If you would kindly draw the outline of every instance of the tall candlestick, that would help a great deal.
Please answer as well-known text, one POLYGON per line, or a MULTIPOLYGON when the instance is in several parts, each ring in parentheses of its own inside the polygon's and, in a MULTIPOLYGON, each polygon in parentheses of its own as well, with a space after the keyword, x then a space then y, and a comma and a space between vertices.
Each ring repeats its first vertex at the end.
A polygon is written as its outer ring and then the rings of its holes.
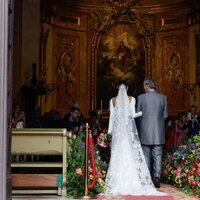
POLYGON ((94 110, 94 103, 92 98, 92 110, 94 110))

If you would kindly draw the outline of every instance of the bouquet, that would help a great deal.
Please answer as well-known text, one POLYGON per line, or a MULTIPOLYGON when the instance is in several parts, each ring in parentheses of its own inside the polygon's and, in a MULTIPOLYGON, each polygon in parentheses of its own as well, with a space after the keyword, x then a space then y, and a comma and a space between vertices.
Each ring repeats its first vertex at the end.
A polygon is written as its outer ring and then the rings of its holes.
POLYGON ((102 134, 101 132, 97 138, 97 144, 102 147, 105 148, 109 146, 110 146, 111 142, 112 138, 111 140, 111 135, 108 134, 106 129, 105 128, 102 132, 102 134))

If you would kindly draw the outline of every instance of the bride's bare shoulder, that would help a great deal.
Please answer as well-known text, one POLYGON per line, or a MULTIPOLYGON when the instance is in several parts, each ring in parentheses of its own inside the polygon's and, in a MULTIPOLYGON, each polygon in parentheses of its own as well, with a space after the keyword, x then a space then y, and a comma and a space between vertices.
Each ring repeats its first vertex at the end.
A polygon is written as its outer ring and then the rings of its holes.
POLYGON ((115 107, 116 103, 116 97, 113 97, 111 100, 114 107, 115 107))
POLYGON ((133 100, 136 99, 132 96, 128 96, 129 102, 135 101, 133 100))
POLYGON ((129 102, 131 102, 132 98, 132 96, 128 96, 129 102))

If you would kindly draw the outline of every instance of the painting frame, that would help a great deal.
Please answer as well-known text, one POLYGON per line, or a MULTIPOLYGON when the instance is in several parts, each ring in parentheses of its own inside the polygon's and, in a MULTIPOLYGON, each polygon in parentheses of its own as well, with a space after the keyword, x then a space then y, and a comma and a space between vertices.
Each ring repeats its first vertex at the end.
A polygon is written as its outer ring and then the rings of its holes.
MULTIPOLYGON (((109 27, 106 23, 106 25, 103 29, 101 25, 101 30, 97 30, 93 32, 91 40, 91 55, 90 53, 91 58, 90 65, 91 69, 90 74, 91 75, 90 84, 91 88, 90 93, 90 110, 96 110, 101 112, 102 118, 107 119, 108 117, 108 106, 109 108, 108 102, 104 102, 102 98, 101 97, 97 95, 98 85, 97 80, 99 75, 98 72, 98 64, 99 60, 98 59, 99 51, 101 51, 101 41, 110 30, 114 27, 118 28, 119 27, 123 25, 125 25, 131 29, 129 30, 136 31, 137 35, 140 39, 140 43, 143 45, 144 53, 144 76, 147 77, 152 77, 153 72, 152 67, 153 66, 155 61, 153 53, 155 49, 155 38, 154 34, 143 34, 144 32, 139 30, 135 23, 128 22, 127 18, 123 16, 120 16, 116 23, 109 25, 109 27)), ((152 17, 151 22, 153 22, 153 18, 152 17)))

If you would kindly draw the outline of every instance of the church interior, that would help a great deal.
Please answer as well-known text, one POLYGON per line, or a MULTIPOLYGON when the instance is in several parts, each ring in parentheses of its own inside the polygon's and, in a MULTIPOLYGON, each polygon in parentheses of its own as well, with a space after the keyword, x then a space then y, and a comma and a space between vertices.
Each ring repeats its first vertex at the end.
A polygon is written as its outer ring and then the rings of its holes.
POLYGON ((31 112, 30 100, 32 100, 35 107, 41 108, 41 115, 55 108, 62 115, 66 113, 74 103, 78 103, 83 114, 87 118, 90 110, 100 110, 105 116, 108 108, 108 101, 114 94, 114 85, 117 79, 125 79, 130 85, 130 94, 135 97, 143 92, 142 83, 144 77, 152 77, 156 82, 159 91, 167 95, 170 115, 175 115, 181 111, 188 111, 190 105, 196 105, 199 109, 199 86, 200 82, 199 71, 199 12, 199 1, 191 1, 176 0, 172 2, 159 0, 144 1, 133 1, 136 5, 131 5, 130 1, 103 1, 89 1, 79 0, 71 2, 66 0, 52 1, 32 1, 16 1, 15 9, 13 87, 13 103, 21 103, 26 112, 31 112), (120 43, 126 46, 126 51, 120 49, 120 43), (115 69, 115 67, 120 68, 120 64, 124 65, 122 69, 115 69), (36 98, 30 98, 32 94, 36 98))
MULTIPOLYGON (((194 108, 200 124, 200 15, 200 0, 82 0, 15 0, 14 5, 13 63, 12 76, 12 89, 13 119, 16 113, 20 111, 20 116, 23 120, 23 124, 12 123, 13 131, 12 135, 14 143, 11 147, 13 153, 11 170, 15 192, 20 195, 19 187, 23 188, 25 183, 37 188, 44 178, 40 176, 34 185, 34 178, 30 174, 32 167, 29 163, 43 159, 55 159, 55 155, 35 155, 36 150, 47 151, 43 146, 42 140, 36 130, 59 130, 50 134, 47 146, 54 141, 56 145, 64 144, 68 145, 68 141, 63 140, 65 134, 63 128, 71 129, 66 125, 68 114, 78 111, 83 124, 90 123, 91 117, 96 117, 102 121, 101 131, 107 128, 109 116, 109 100, 116 95, 116 85, 118 80, 125 80, 129 85, 128 94, 135 97, 143 93, 143 81, 146 76, 155 80, 157 87, 157 91, 167 95, 169 116, 166 122, 167 148, 171 145, 179 145, 170 136, 171 125, 184 115, 188 115, 194 108), (30 146, 30 141, 37 143, 34 150, 30 148, 24 150, 18 147, 24 143, 30 146), (32 156, 15 155, 14 149, 19 152, 31 151, 35 152, 32 156), (21 170, 28 166, 31 170, 24 171, 29 174, 28 178, 21 174, 21 170), (31 138, 22 138, 28 130, 31 138), (21 165, 16 162, 24 163, 28 160, 27 165, 21 165), (35 137, 40 138, 35 141, 35 137)), ((54 174, 45 178, 44 185, 55 186, 60 176, 54 174)), ((67 150, 62 147, 53 149, 62 153, 67 150)), ((52 169, 60 160, 56 160, 54 164, 48 166, 52 169)), ((65 153, 61 162, 66 162, 65 153)), ((94 134, 94 143, 98 136, 94 134)), ((72 130, 77 133, 85 125, 78 130, 72 130)), ((199 135, 199 129, 194 135, 199 135)), ((65 191, 59 194, 65 196, 65 191)), ((35 170, 38 174, 43 172, 35 170)), ((38 163, 35 168, 40 167, 38 163)), ((62 169, 67 167, 62 165, 62 169)))

